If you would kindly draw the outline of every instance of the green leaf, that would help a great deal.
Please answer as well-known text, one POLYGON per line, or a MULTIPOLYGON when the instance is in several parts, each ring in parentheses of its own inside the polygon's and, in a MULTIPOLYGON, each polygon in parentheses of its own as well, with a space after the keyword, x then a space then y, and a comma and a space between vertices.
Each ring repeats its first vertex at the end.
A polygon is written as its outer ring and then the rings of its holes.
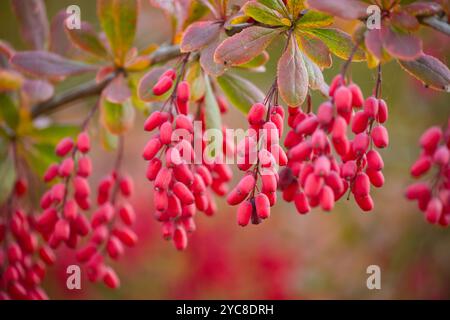
POLYGON ((279 12, 264 5, 254 0, 255 1, 250 1, 245 4, 242 9, 246 15, 250 17, 259 22, 263 23, 267 25, 276 26, 280 26, 284 25, 283 20, 282 22, 283 16, 279 12))
POLYGON ((287 0, 287 7, 290 13, 292 14, 293 18, 297 18, 300 13, 304 8, 305 10, 305 0, 287 0))
POLYGON ((332 60, 331 56, 330 51, 323 41, 316 37, 308 34, 296 32, 297 41, 302 51, 313 61, 318 65, 323 68, 329 68, 332 64, 332 60))
POLYGON ((308 83, 310 88, 314 90, 319 90, 322 92, 326 95, 328 95, 328 87, 325 81, 324 80, 323 74, 319 67, 305 55, 303 55, 303 59, 308 75, 308 83))
POLYGON ((118 145, 118 136, 111 133, 105 127, 101 126, 99 130, 100 132, 100 139, 102 147, 107 151, 112 151, 117 149, 118 145))
MULTIPOLYGON (((307 28, 301 30, 301 31, 315 36, 324 42, 327 46, 330 51, 337 56, 342 59, 347 60, 353 50, 355 45, 349 35, 337 29, 330 28, 316 29, 305 29, 307 28)), ((353 61, 365 61, 365 55, 364 51, 358 48, 353 57, 353 61)))
POLYGON ((2 205, 10 195, 12 191, 15 181, 16 177, 16 173, 14 164, 12 159, 4 149, 0 154, 0 182, 1 180, 0 187, 0 205, 2 205))
POLYGON ((211 84, 208 75, 204 75, 205 87, 205 109, 206 129, 216 129, 221 130, 222 127, 221 120, 220 110, 215 96, 211 87, 211 84))
POLYGON ((217 48, 214 58, 215 62, 221 64, 228 66, 236 66, 250 61, 264 50, 265 50, 275 37, 285 30, 285 28, 267 28, 256 26, 251 26, 227 39, 217 48))
POLYGON ((55 154, 54 148, 55 148, 54 144, 42 143, 37 143, 25 147, 20 151, 23 155, 23 157, 27 163, 34 173, 41 177, 43 176, 47 169, 50 164, 57 162, 60 160, 55 154))
POLYGON ((283 1, 281 0, 258 0, 258 2, 267 7, 275 10, 281 14, 286 17, 288 16, 288 12, 286 7, 283 1))
POLYGON ((114 54, 115 62, 118 66, 123 66, 127 54, 133 43, 136 31, 138 11, 138 1, 134 0, 98 0, 97 5, 97 13, 102 27, 109 41, 111 47, 114 54))
POLYGON ((12 0, 12 6, 13 10, 18 19, 21 34, 23 39, 30 45, 32 49, 39 50, 44 50, 48 41, 49 31, 49 26, 44 2, 41 0, 12 0))
POLYGON ((101 121, 104 127, 108 129, 111 133, 116 135, 120 135, 126 132, 133 126, 135 114, 135 111, 130 101, 128 101, 122 104, 113 103, 102 97, 101 102, 101 121))
POLYGON ((182 39, 180 48, 182 52, 188 52, 200 50, 209 44, 217 38, 222 28, 222 24, 217 21, 201 21, 193 24, 188 27, 185 32, 182 39))
POLYGON ((266 52, 268 51, 263 51, 263 52, 254 58, 250 61, 244 64, 239 65, 240 68, 253 69, 255 69, 265 65, 268 62, 269 58, 269 54, 266 52))
POLYGON ((333 17, 327 14, 321 12, 310 10, 300 18, 296 23, 296 28, 319 28, 326 27, 332 24, 334 19, 333 18, 333 17))
POLYGON ((264 95, 259 88, 249 81, 237 75, 227 73, 217 78, 217 82, 229 101, 237 108, 245 114, 247 114, 249 110, 254 103, 263 101, 264 95))
POLYGON ((280 95, 285 102, 290 106, 296 107, 301 105, 306 98, 308 91, 308 73, 301 53, 294 37, 291 37, 287 48, 278 61, 277 76, 278 88, 280 95))
POLYGON ((79 126, 71 125, 53 124, 43 128, 33 128, 31 132, 28 133, 29 137, 32 139, 33 143, 40 144, 49 144, 55 146, 62 138, 66 137, 70 137, 75 138, 77 134, 78 134, 80 130, 79 126))
POLYGON ((89 23, 83 22, 80 29, 70 29, 66 28, 66 32, 67 32, 71 41, 81 49, 89 53, 102 58, 106 58, 108 55, 107 49, 106 49, 95 31, 89 23))
POLYGON ((190 86, 190 99, 194 101, 197 101, 201 99, 205 94, 205 80, 202 73, 200 64, 197 62, 193 62, 189 68, 186 75, 186 82, 187 80, 190 86))
POLYGON ((10 96, 5 93, 0 93, 0 116, 12 130, 16 129, 19 123, 19 112, 18 108, 13 101, 10 96))
POLYGON ((409 73, 421 81, 427 86, 433 89, 438 90, 442 90, 450 93, 450 71, 446 65, 434 57, 429 55, 424 54, 419 58, 412 61, 406 61, 398 60, 399 64, 409 73))

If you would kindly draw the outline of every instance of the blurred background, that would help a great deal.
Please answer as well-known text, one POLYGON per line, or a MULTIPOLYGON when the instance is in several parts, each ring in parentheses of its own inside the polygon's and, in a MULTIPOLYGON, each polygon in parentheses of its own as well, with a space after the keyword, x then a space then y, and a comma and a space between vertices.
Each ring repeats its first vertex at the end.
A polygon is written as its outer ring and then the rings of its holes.
MULTIPOLYGON (((145 178, 146 163, 141 159, 141 151, 149 135, 142 130, 143 117, 136 117, 135 128, 126 135, 125 169, 135 178, 136 192, 133 198, 139 217, 135 227, 140 239, 138 246, 128 250, 119 263, 113 264, 121 279, 121 288, 115 291, 107 289, 103 284, 90 284, 83 275, 81 290, 70 291, 65 289, 67 265, 76 263, 72 251, 59 252, 59 264, 49 269, 44 287, 52 299, 179 299, 377 299, 450 299, 450 229, 429 225, 413 203, 405 201, 404 188, 410 183, 409 168, 418 155, 418 139, 426 128, 435 124, 444 125, 449 117, 450 95, 425 89, 421 84, 404 73, 394 61, 383 67, 383 98, 388 102, 390 113, 387 125, 390 136, 390 147, 382 152, 386 167, 384 171, 386 182, 384 187, 373 191, 375 210, 365 214, 351 201, 341 200, 331 214, 316 210, 305 216, 300 216, 292 205, 280 200, 272 210, 272 217, 260 225, 241 228, 236 223, 235 208, 229 207, 223 199, 218 199, 219 211, 214 217, 196 216, 197 230, 190 238, 186 252, 177 252, 172 244, 161 239, 160 224, 153 219, 152 188, 145 178), (366 286, 366 268, 374 264, 381 267, 381 290, 368 290, 366 286)), ((163 12, 150 6, 148 1, 143 1, 135 45, 142 48, 153 42, 164 43, 171 37, 170 25, 163 12)), ((0 2, 0 38, 10 42, 17 50, 25 48, 19 37, 18 27, 7 0, 0 2)), ((81 18, 90 22, 99 30, 94 1, 62 0, 46 0, 48 18, 70 5, 77 4, 81 9, 81 18)), ((424 51, 438 57, 448 65, 450 52, 450 38, 423 29, 424 51)), ((275 45, 270 47, 271 59, 264 74, 242 73, 264 91, 268 89, 274 78, 276 62, 281 50, 275 45)), ((56 121, 77 124, 95 100, 89 99, 51 115, 56 121)), ((95 169, 90 181, 94 184, 113 167, 113 155, 97 145, 93 153, 95 169)), ((352 64, 352 78, 360 84, 366 96, 370 94, 375 83, 375 71, 367 69, 364 63, 352 64)), ((246 127, 245 119, 239 111, 232 108, 223 121, 231 128, 246 127)), ((342 61, 334 57, 334 67, 323 72, 328 83, 338 71, 342 61)), ((85 76, 64 81, 57 90, 63 90, 86 80, 85 76)), ((338 25, 350 32, 354 26, 338 21, 338 25)), ((314 106, 324 99, 314 95, 314 106)))

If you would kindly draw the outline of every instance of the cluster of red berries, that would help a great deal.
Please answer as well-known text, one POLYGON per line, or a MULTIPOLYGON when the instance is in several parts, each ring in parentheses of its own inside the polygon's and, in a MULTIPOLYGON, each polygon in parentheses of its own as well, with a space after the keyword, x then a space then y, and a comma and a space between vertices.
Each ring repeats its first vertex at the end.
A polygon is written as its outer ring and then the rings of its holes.
POLYGON ((78 136, 75 143, 71 137, 64 138, 57 144, 55 152, 61 159, 60 163, 51 164, 44 175, 44 181, 48 183, 56 181, 48 191, 43 194, 40 203, 41 207, 44 211, 37 219, 37 228, 49 244, 51 248, 57 249, 60 244, 64 243, 70 248, 76 248, 80 237, 87 235, 90 231, 89 222, 84 213, 85 211, 89 210, 91 206, 89 198, 90 192, 90 187, 87 179, 90 175, 92 170, 92 165, 90 157, 86 154, 90 151, 90 140, 86 131, 82 131, 78 136))
POLYGON ((239 225, 246 226, 250 221, 254 224, 258 224, 264 219, 270 217, 270 207, 276 203, 276 193, 278 186, 279 177, 277 171, 277 166, 285 166, 288 162, 286 154, 279 144, 279 140, 283 131, 284 111, 282 107, 278 105, 273 106, 260 103, 256 103, 251 108, 248 114, 248 121, 250 128, 247 135, 239 144, 237 148, 237 160, 239 169, 246 172, 244 176, 232 191, 228 194, 227 199, 228 204, 233 205, 239 205, 237 213, 237 220, 239 225), (256 193, 257 185, 257 181, 260 176, 261 180, 261 187, 256 193))
MULTIPOLYGON (((143 151, 143 158, 149 162, 146 175, 149 181, 153 182, 154 192, 155 218, 162 223, 162 229, 163 237, 168 240, 172 239, 175 247, 179 250, 185 249, 188 242, 187 233, 193 232, 196 228, 194 218, 197 210, 203 212, 209 216, 214 214, 217 210, 215 201, 208 187, 218 194, 223 195, 227 190, 227 182, 232 178, 232 172, 226 164, 220 163, 205 163, 203 156, 205 142, 203 138, 204 122, 201 118, 205 116, 200 108, 199 113, 202 124, 202 130, 194 135, 194 117, 189 114, 190 87, 187 81, 180 81, 183 75, 182 70, 177 77, 176 70, 170 69, 161 76, 156 84, 152 89, 155 95, 163 95, 173 88, 173 92, 160 111, 155 111, 149 116, 144 125, 145 131, 152 131, 158 128, 158 132, 147 143, 143 151), (202 136, 202 152, 200 156, 194 152, 194 138, 197 134, 202 136), (167 111, 163 110, 168 107, 167 111)), ((218 101, 221 109, 226 109, 223 101, 218 101)))
POLYGON ((39 246, 37 234, 35 229, 36 225, 36 221, 32 215, 28 215, 20 206, 19 199, 25 195, 27 191, 27 184, 25 179, 19 178, 16 182, 15 187, 8 204, 5 209, 5 213, 6 221, 0 221, 0 300, 11 299, 28 299, 39 300, 48 299, 46 293, 40 286, 46 272, 46 266, 54 263, 55 257, 52 249, 46 246, 39 246))
POLYGON ((115 171, 106 176, 100 181, 97 191, 97 203, 98 207, 94 212, 91 219, 92 234, 88 242, 85 246, 78 250, 76 257, 78 261, 86 264, 88 277, 91 282, 103 281, 109 287, 113 289, 119 287, 120 281, 113 268, 105 264, 105 254, 115 261, 123 255, 125 246, 132 247, 137 243, 137 236, 131 228, 136 218, 136 216, 133 208, 127 199, 132 195, 134 187, 132 179, 126 175, 120 175, 115 171))
POLYGON ((406 191, 406 197, 410 200, 417 200, 419 209, 424 212, 428 222, 432 224, 439 224, 447 227, 450 223, 450 161, 450 120, 444 132, 439 126, 434 126, 425 131, 420 139, 420 146, 422 150, 418 159, 411 167, 411 175, 416 178, 419 178, 431 171, 434 166, 436 170, 430 182, 417 182, 409 186, 406 191))
POLYGON ((305 113, 298 108, 289 108, 289 114, 288 123, 291 129, 286 136, 285 145, 289 150, 288 155, 288 166, 280 174, 280 188, 283 192, 283 198, 289 202, 293 201, 299 213, 304 214, 310 211, 312 207, 320 206, 324 211, 332 210, 335 202, 343 196, 349 188, 360 208, 365 211, 373 210, 374 204, 370 194, 370 186, 381 187, 384 183, 384 177, 382 171, 384 164, 380 154, 372 147, 383 148, 388 146, 389 140, 386 128, 382 124, 388 119, 388 109, 385 101, 372 96, 364 100, 362 92, 356 84, 352 83, 347 86, 343 77, 338 74, 331 83, 329 92, 330 100, 320 104, 316 114, 311 112, 305 113), (354 135, 353 140, 348 137, 349 127, 354 135))

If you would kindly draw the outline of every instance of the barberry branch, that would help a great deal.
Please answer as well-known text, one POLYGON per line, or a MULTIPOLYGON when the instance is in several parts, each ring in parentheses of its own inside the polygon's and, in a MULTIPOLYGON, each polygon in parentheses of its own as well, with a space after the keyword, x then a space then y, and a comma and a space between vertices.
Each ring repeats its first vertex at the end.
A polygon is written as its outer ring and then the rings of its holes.
MULTIPOLYGON (((32 118, 35 118, 41 115, 50 113, 64 106, 76 101, 89 97, 99 95, 101 92, 114 78, 117 75, 114 73, 98 84, 93 80, 82 84, 72 89, 55 96, 49 100, 32 107, 31 114, 32 118)), ((160 48, 151 54, 149 58, 152 65, 164 62, 180 56, 180 52, 178 44, 173 46, 165 46, 160 48)))

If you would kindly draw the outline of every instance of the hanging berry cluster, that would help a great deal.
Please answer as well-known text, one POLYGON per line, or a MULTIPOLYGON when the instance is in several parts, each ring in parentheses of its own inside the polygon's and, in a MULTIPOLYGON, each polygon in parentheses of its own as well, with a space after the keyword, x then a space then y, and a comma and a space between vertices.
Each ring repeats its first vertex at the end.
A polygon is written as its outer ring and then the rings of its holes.
POLYGON ((276 202, 277 197, 276 194, 279 179, 277 170, 277 166, 285 166, 287 163, 287 156, 278 143, 283 131, 284 111, 282 107, 278 105, 277 92, 278 90, 275 82, 263 103, 257 103, 252 106, 248 114, 248 121, 250 128, 247 135, 237 147, 239 169, 246 172, 244 176, 232 191, 228 194, 227 199, 228 204, 233 205, 239 205, 237 213, 237 220, 239 225, 246 226, 250 221, 254 224, 258 224, 264 219, 270 217, 270 209, 276 202), (260 189, 257 183, 261 178, 260 189))
POLYGON ((119 287, 120 281, 116 273, 113 268, 105 263, 105 255, 113 260, 117 260, 123 255, 125 246, 132 247, 137 243, 137 236, 131 228, 136 219, 135 211, 127 199, 132 195, 134 188, 134 184, 131 177, 121 172, 120 167, 123 160, 124 146, 124 138, 120 136, 117 160, 113 171, 109 174, 102 178, 98 185, 97 192, 97 208, 93 213, 91 219, 92 234, 88 242, 85 246, 78 250, 76 257, 79 262, 86 264, 88 277, 91 282, 103 281, 109 287, 113 289, 119 287))
POLYGON ((28 191, 28 184, 25 178, 19 176, 15 183, 15 186, 6 205, 0 209, 5 219, 0 221, 0 300, 13 299, 27 299, 40 300, 47 299, 46 293, 40 286, 46 272, 46 266, 54 263, 55 257, 52 249, 44 245, 39 245, 35 217, 27 212, 23 207, 22 202, 28 191))
POLYGON ((422 150, 418 159, 411 167, 411 175, 415 178, 420 178, 435 169, 435 172, 431 174, 431 180, 428 182, 423 181, 412 184, 406 189, 406 197, 410 200, 417 200, 419 209, 425 213, 426 220, 432 224, 438 224, 447 227, 450 223, 450 168, 449 164, 450 156, 450 120, 444 131, 439 126, 434 126, 425 131, 420 139, 420 146, 422 150))
MULTIPOLYGON (((319 106, 316 114, 312 113, 309 98, 307 113, 297 108, 289 108, 289 115, 288 124, 291 129, 288 133, 284 144, 289 149, 288 156, 288 166, 280 174, 280 188, 283 192, 283 198, 288 202, 294 201, 297 211, 302 214, 308 213, 312 207, 320 206, 325 212, 333 209, 334 205, 349 189, 359 207, 364 211, 369 211, 373 209, 374 205, 370 192, 370 186, 381 187, 384 183, 384 177, 382 171, 384 164, 380 154, 372 147, 383 148, 387 147, 389 142, 387 130, 382 124, 386 122, 388 115, 388 109, 385 101, 374 96, 369 97, 364 100, 361 90, 354 82, 346 85, 343 75, 337 75, 330 85, 329 94, 330 99, 319 106), (349 127, 354 135, 353 139, 348 136, 349 127)), ((378 84, 374 94, 378 95, 379 88, 378 84)))
MULTIPOLYGON (((203 153, 207 142, 203 139, 204 123, 204 112, 203 101, 197 101, 198 108, 197 117, 189 113, 190 88, 188 82, 183 80, 185 67, 189 58, 188 54, 184 57, 178 72, 174 69, 170 69, 163 73, 152 90, 155 95, 160 96, 172 90, 170 97, 165 101, 160 110, 154 112, 149 116, 144 125, 146 131, 159 130, 148 142, 143 151, 143 158, 149 162, 146 177, 152 182, 155 191, 154 196, 155 216, 158 221, 162 222, 162 229, 163 237, 168 240, 172 239, 175 247, 179 250, 185 249, 188 242, 187 233, 195 231, 195 224, 194 217, 197 210, 211 217, 216 211, 216 204, 210 190, 221 196, 227 191, 227 182, 232 178, 232 173, 229 167, 223 163, 210 163, 204 161, 203 153), (194 137, 201 136, 201 156, 194 152, 194 137), (194 119, 201 122, 201 132, 194 133, 194 119)), ((222 110, 226 109, 224 102, 219 100, 218 103, 222 110)))
POLYGON ((41 207, 44 211, 37 219, 37 225, 38 229, 52 249, 56 249, 63 243, 68 247, 73 249, 76 248, 80 237, 86 236, 90 232, 89 222, 85 214, 91 207, 89 198, 90 192, 90 187, 87 179, 90 175, 92 170, 92 164, 90 158, 87 154, 90 149, 90 140, 87 131, 82 131, 77 138, 76 143, 69 137, 64 138, 56 145, 55 154, 61 158, 60 163, 51 164, 44 175, 44 180, 46 183, 55 182, 49 190, 43 194, 40 201, 41 207))

